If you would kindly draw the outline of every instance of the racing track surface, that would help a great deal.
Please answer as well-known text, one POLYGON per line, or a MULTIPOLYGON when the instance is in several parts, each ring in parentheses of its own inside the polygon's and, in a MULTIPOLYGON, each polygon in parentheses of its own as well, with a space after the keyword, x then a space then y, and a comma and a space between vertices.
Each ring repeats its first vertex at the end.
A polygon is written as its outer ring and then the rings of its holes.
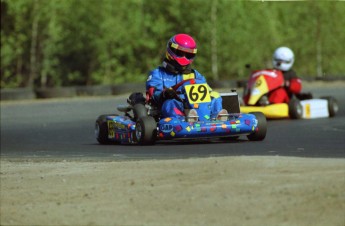
POLYGON ((111 160, 124 159, 186 158, 193 157, 253 155, 269 156, 274 155, 283 156, 345 158, 345 90, 342 86, 334 88, 318 88, 307 90, 313 92, 315 98, 325 95, 331 95, 337 98, 340 108, 336 118, 331 118, 307 120, 278 120, 268 121, 268 132, 265 140, 261 142, 249 142, 246 137, 241 137, 239 141, 233 142, 221 142, 217 140, 211 141, 179 142, 169 141, 159 142, 152 146, 118 145, 99 145, 94 136, 94 122, 98 115, 117 112, 116 104, 124 104, 128 95, 112 97, 79 98, 63 100, 42 100, 26 102, 1 102, 1 157, 30 158, 42 157, 55 158, 74 158, 111 160))

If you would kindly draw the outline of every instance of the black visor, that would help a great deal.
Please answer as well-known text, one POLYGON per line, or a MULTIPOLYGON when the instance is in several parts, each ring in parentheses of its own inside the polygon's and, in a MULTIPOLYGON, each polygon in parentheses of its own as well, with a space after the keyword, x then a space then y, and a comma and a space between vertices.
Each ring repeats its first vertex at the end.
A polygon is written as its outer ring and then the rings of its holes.
POLYGON ((181 57, 186 57, 188 59, 192 59, 196 56, 195 55, 194 53, 190 53, 179 50, 174 48, 170 48, 171 50, 176 56, 181 57))

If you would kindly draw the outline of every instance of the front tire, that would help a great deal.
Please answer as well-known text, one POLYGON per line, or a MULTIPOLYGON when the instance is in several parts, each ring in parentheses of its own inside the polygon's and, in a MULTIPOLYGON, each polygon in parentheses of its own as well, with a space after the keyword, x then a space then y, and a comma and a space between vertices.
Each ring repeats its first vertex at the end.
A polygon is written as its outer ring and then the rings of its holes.
POLYGON ((267 121, 265 115, 261 112, 251 112, 253 113, 249 113, 254 115, 258 121, 257 130, 256 128, 255 132, 249 135, 247 135, 247 138, 251 141, 261 141, 265 139, 267 131, 267 121))
POLYGON ((295 119, 301 119, 303 116, 303 108, 299 100, 295 99, 291 99, 288 105, 289 109, 289 114, 290 118, 295 119))
POLYGON ((148 111, 144 104, 135 104, 133 108, 134 120, 135 122, 139 120, 137 119, 148 116, 148 111))
POLYGON ((136 141, 141 145, 152 145, 155 143, 157 136, 157 123, 153 117, 149 116, 145 116, 138 119, 137 123, 136 121, 136 126, 134 136, 136 141))
MULTIPOLYGON (((108 130, 107 119, 106 119, 108 115, 102 115, 100 116, 99 116, 95 123, 95 135, 98 142, 103 145, 108 144, 115 143, 108 139, 108 130)), ((117 116, 116 114, 115 116, 117 116)))

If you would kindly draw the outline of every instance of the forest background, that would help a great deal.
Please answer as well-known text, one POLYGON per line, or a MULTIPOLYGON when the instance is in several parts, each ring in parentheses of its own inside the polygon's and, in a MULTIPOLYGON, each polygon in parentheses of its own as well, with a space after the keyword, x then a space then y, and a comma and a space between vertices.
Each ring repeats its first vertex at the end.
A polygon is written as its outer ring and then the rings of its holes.
POLYGON ((149 71, 161 64, 164 54, 167 40, 176 33, 188 33, 196 39, 198 46, 198 54, 193 66, 210 80, 245 79, 249 74, 244 64, 250 63, 254 69, 271 67, 272 52, 279 46, 289 46, 295 53, 294 67, 301 78, 338 77, 345 78, 345 53, 344 49, 345 37, 345 2, 333 1, 302 1, 292 2, 210 0, 1 0, 1 88, 30 87, 28 88, 85 85, 108 85, 135 82, 144 82, 149 71))

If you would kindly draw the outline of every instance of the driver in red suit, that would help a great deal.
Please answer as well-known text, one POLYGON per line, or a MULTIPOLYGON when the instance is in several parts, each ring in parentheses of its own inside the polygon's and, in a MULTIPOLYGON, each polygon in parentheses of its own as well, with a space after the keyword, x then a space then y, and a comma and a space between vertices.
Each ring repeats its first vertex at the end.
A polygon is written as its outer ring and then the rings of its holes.
POLYGON ((281 70, 283 74, 284 78, 284 87, 279 88, 270 93, 268 100, 270 104, 275 103, 288 103, 293 95, 295 95, 298 97, 302 89, 302 85, 301 80, 297 77, 296 73, 292 68, 294 61, 294 53, 290 48, 286 47, 280 47, 275 50, 273 57, 273 65, 274 69, 281 70))

